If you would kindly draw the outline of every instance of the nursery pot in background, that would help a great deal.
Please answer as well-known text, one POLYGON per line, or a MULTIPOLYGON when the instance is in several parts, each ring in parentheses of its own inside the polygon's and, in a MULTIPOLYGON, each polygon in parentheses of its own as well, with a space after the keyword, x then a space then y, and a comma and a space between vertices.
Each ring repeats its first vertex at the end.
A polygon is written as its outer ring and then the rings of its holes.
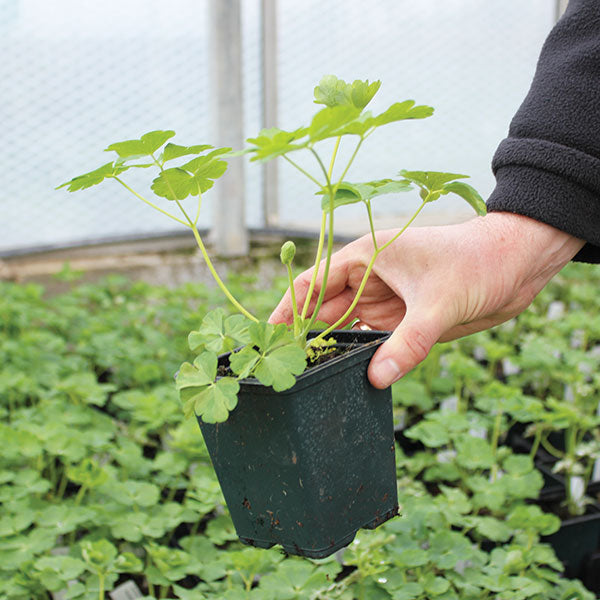
MULTIPOLYGON (((580 579, 592 592, 600 593, 600 579, 597 574, 600 564, 600 504, 593 501, 587 505, 585 514, 561 519, 560 529, 556 532, 543 538, 543 541, 550 544, 565 567, 565 573, 567 577, 580 579)), ((540 495, 539 504, 547 511, 554 512, 554 508, 562 506, 565 500, 565 480, 559 475, 552 472, 551 465, 538 464, 537 468, 543 474, 546 484, 540 495)), ((586 492, 592 499, 597 491, 597 484, 593 483, 586 492)))
MULTIPOLYGON (((345 353, 309 369, 299 376, 294 387, 282 392, 276 392, 254 380, 241 381, 239 403, 226 422, 215 424, 199 423, 237 533, 243 543, 263 548, 280 544, 287 553, 316 558, 326 557, 351 542, 360 528, 374 528, 398 513, 391 391, 375 389, 367 380, 367 366, 378 346, 389 336, 388 332, 343 330, 332 334, 345 353)), ((223 355, 219 361, 226 364, 228 355, 223 355)))

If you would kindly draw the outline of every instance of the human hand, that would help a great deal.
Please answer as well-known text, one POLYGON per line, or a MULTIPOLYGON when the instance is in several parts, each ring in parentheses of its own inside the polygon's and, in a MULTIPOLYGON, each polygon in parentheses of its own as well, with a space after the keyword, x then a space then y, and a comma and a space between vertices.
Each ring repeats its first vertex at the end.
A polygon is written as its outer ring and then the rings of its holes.
MULTIPOLYGON (((583 246, 583 241, 550 226, 524 216, 507 213, 491 213, 457 225, 408 229, 378 257, 359 301, 348 320, 357 319, 373 329, 393 330, 391 337, 377 350, 369 366, 368 378, 375 387, 385 388, 404 375, 424 359, 437 341, 447 341, 492 327, 513 317, 525 310, 545 285, 583 246)), ((373 251, 373 239, 368 235, 350 243, 332 256, 326 294, 318 315, 319 320, 332 323, 343 315, 353 300, 373 251)), ((271 316, 269 321, 292 323, 293 319, 289 290, 271 316)), ((313 269, 296 277, 294 284, 298 305, 302 305, 307 294, 313 269)), ((377 240, 379 247, 394 236, 395 230, 377 232, 377 240)), ((309 311, 313 310, 321 284, 323 263, 321 265, 309 311)))

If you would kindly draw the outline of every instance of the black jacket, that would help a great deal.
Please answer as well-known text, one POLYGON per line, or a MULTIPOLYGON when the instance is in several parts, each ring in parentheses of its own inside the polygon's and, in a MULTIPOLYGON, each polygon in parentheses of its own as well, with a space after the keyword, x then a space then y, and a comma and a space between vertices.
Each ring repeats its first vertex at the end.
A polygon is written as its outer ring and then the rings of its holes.
POLYGON ((583 239, 588 242, 574 259, 589 262, 600 262, 600 0, 570 0, 567 10, 550 34, 543 47, 530 91, 512 121, 508 138, 502 141, 495 154, 492 164, 497 184, 487 203, 489 211, 506 211, 526 215, 583 239))

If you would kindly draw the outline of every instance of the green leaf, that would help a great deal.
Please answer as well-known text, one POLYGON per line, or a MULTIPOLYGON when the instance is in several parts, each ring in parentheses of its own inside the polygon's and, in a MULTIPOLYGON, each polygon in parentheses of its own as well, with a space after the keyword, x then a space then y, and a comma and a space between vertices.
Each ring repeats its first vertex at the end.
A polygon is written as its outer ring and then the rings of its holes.
POLYGON ((94 488, 103 484, 108 478, 107 472, 92 458, 86 458, 77 465, 69 465, 66 472, 67 476, 70 480, 87 488, 94 488))
POLYGON ((234 373, 238 375, 242 379, 248 377, 259 360, 262 356, 252 347, 248 345, 237 352, 232 353, 229 358, 230 366, 234 373))
POLYGON ((120 158, 128 158, 144 156, 153 154, 157 150, 169 139, 175 135, 175 132, 170 130, 165 131, 157 130, 142 135, 140 139, 130 140, 114 143, 107 147, 105 151, 116 151, 120 158))
POLYGON ((437 423, 429 421, 423 421, 407 430, 405 435, 410 438, 418 440, 429 447, 438 447, 449 443, 450 439, 447 429, 437 423))
POLYGON ((176 380, 176 388, 179 390, 186 388, 207 386, 215 380, 217 371, 217 365, 218 359, 216 353, 207 351, 199 355, 194 361, 193 365, 187 362, 182 365, 178 373, 176 380))
MULTIPOLYGON (((410 183, 405 180, 401 180, 397 181, 389 179, 383 179, 374 181, 359 183, 341 182, 337 188, 334 198, 334 209, 342 205, 351 204, 361 201, 366 202, 375 197, 382 195, 409 191, 411 187, 410 183)), ((326 189, 324 189, 316 193, 323 196, 321 204, 322 210, 328 211, 330 207, 330 195, 326 189)))
POLYGON ((378 127, 396 121, 411 119, 419 119, 426 118, 432 115, 434 111, 432 107, 424 105, 419 105, 415 106, 415 102, 411 100, 401 102, 392 104, 387 110, 374 118, 373 125, 378 127))
POLYGON ((254 138, 248 138, 247 142, 254 145, 246 151, 255 155, 250 161, 263 161, 270 160, 278 156, 306 147, 308 140, 301 143, 296 142, 306 136, 308 129, 303 127, 292 131, 287 131, 277 128, 264 129, 260 131, 258 136, 254 138))
POLYGON ((205 150, 213 148, 211 145, 205 145, 183 146, 171 143, 168 143, 165 147, 161 158, 163 163, 164 162, 184 156, 201 153, 205 150))
POLYGON ((159 502, 160 494, 160 488, 152 483, 132 480, 128 480, 124 482, 111 482, 107 484, 106 491, 115 501, 126 506, 150 507, 155 505, 159 502))
MULTIPOLYGON (((293 386, 295 382, 295 375, 301 374, 306 367, 306 355, 304 351, 296 342, 285 324, 279 324, 275 325, 263 322, 250 324, 248 331, 252 342, 257 347, 260 358, 256 365, 252 374, 264 385, 272 386, 275 391, 282 391, 293 386)), ((248 351, 247 356, 243 357, 245 361, 250 361, 254 356, 248 351)))
POLYGON ((356 80, 351 84, 339 79, 334 75, 325 75, 314 89, 314 102, 318 104, 324 104, 329 107, 349 105, 361 110, 368 105, 381 86, 381 81, 375 81, 371 83, 367 80, 356 80))
POLYGON ((399 175, 416 184, 420 187, 430 191, 442 191, 447 183, 459 179, 468 178, 468 175, 441 172, 427 171, 414 171, 400 170, 399 175))
POLYGON ((476 531, 485 538, 497 542, 505 542, 513 535, 513 529, 503 521, 490 516, 474 516, 473 521, 476 531))
MULTIPOLYGON (((172 201, 176 200, 182 200, 191 195, 196 195, 206 190, 200 190, 194 176, 183 169, 178 167, 163 170, 152 182, 151 188, 156 195, 172 201)), ((212 185, 212 181, 209 186, 204 189, 209 189, 212 185)))
POLYGON ((295 384, 295 375, 301 374, 306 367, 306 356, 303 350, 294 342, 293 343, 275 349, 265 354, 256 367, 254 371, 254 375, 263 385, 272 386, 275 391, 282 391, 291 387, 295 384))
POLYGON ((221 307, 206 314, 203 319, 199 330, 191 332, 188 337, 188 345, 193 352, 198 352, 205 350, 219 354, 233 350, 236 347, 248 343, 250 340, 248 333, 248 325, 250 321, 242 315, 233 315, 226 317, 225 312, 221 307))
POLYGON ((343 128, 356 119, 361 111, 353 106, 343 105, 338 106, 328 107, 321 110, 314 116, 308 129, 309 141, 314 142, 341 135, 344 133, 343 128))
POLYGON ((105 571, 112 563, 117 555, 117 550, 112 543, 105 539, 101 539, 96 541, 91 541, 87 540, 81 542, 81 553, 84 561, 96 571, 105 571))
POLYGON ((66 186, 68 186, 68 191, 72 192, 86 189, 100 183, 105 179, 115 177, 129 168, 129 167, 110 162, 104 165, 95 170, 76 177, 69 181, 57 186, 56 190, 66 186))
POLYGON ((494 462, 494 455, 490 443, 486 440, 465 434, 459 437, 455 443, 457 454, 456 460, 459 465, 468 469, 490 468, 494 462))
POLYGON ((189 388, 182 390, 181 398, 185 405, 184 409, 186 416, 194 412, 206 423, 216 423, 226 421, 230 412, 236 407, 238 399, 237 395, 239 391, 239 384, 236 379, 229 377, 222 377, 210 385, 203 388, 189 388))
MULTIPOLYGON (((341 182, 337 188, 334 195, 334 199, 333 208, 335 209, 341 206, 357 203, 363 200, 361 192, 356 185, 346 182, 341 182)), ((316 194, 324 196, 321 201, 321 209, 325 211, 330 211, 330 200, 331 196, 327 190, 322 190, 316 194)))
POLYGON ((427 573, 423 579, 423 586, 425 591, 432 596, 438 596, 446 592, 450 587, 450 582, 446 579, 442 577, 436 576, 432 573, 427 573))
POLYGON ((464 182, 455 181, 447 184, 443 187, 446 191, 454 193, 466 200, 480 217, 488 212, 484 201, 477 191, 470 185, 464 182))

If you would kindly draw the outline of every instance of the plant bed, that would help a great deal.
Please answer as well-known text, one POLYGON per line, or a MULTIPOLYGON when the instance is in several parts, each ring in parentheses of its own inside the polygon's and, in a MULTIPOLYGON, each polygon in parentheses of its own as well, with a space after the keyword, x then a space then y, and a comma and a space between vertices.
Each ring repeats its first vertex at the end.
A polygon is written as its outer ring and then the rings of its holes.
MULTIPOLYGON (((238 405, 225 423, 208 424, 199 419, 199 423, 238 535, 243 543, 264 548, 279 544, 289 553, 315 558, 324 558, 350 543, 360 528, 374 528, 398 513, 391 390, 379 390, 369 384, 366 373, 370 357, 390 333, 370 331, 335 331, 334 336, 339 345, 356 347, 305 372, 291 389, 279 393, 253 379, 241 382, 238 405)), ((227 354, 220 357, 221 365, 229 360, 227 354)))

